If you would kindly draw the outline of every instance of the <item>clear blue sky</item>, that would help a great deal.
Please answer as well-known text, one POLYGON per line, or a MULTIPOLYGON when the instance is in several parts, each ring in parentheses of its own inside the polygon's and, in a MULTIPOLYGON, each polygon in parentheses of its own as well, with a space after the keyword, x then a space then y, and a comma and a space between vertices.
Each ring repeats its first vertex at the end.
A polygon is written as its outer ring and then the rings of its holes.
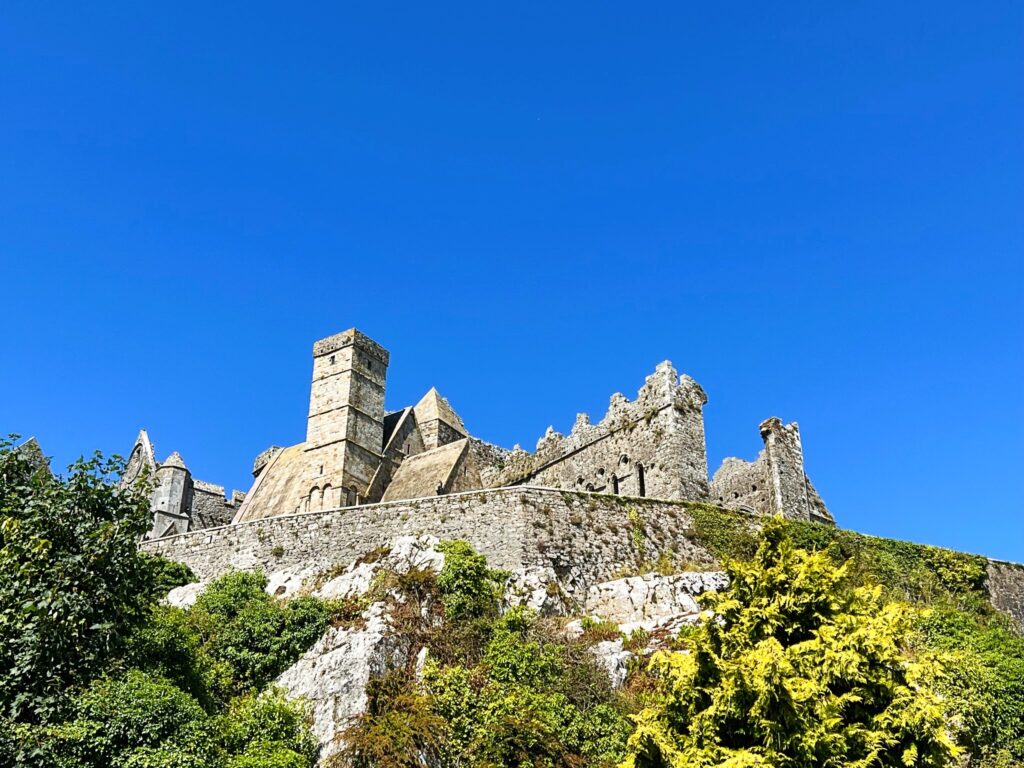
POLYGON ((581 409, 599 419, 615 390, 632 396, 658 361, 668 358, 705 386, 709 460, 757 455, 759 421, 772 414, 801 423, 809 472, 841 525, 1024 561, 1024 8, 1020 2, 651 4, 571 3, 6 3, 0 13, 0 431, 37 435, 59 466, 94 448, 126 454, 139 427, 147 427, 161 456, 178 449, 199 478, 247 489, 252 458, 268 445, 302 441, 313 340, 355 325, 391 349, 388 407, 408 405, 435 384, 481 438, 531 448, 549 423, 564 432, 581 409))

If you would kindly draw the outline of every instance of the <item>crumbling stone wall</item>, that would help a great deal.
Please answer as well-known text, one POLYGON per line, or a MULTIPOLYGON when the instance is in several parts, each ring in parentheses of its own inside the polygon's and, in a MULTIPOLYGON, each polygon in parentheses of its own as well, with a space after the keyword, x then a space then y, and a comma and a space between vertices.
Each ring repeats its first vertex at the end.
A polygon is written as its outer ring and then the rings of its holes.
POLYGON ((277 571, 289 568, 319 570, 350 561, 403 535, 429 534, 442 539, 465 538, 486 556, 494 567, 514 570, 545 569, 557 575, 559 584, 573 599, 582 600, 588 587, 672 549, 682 559, 700 563, 712 563, 712 555, 686 538, 691 521, 686 504, 522 487, 470 492, 263 519, 145 542, 144 549, 187 564, 202 579, 209 579, 231 568, 277 571))
POLYGON ((534 454, 514 450, 508 457, 505 468, 495 480, 498 485, 522 484, 666 499, 706 499, 708 495, 708 474, 702 409, 707 400, 706 394, 692 378, 679 375, 669 362, 665 360, 647 380, 633 402, 618 393, 612 396, 608 412, 599 424, 591 424, 586 414, 579 414, 570 435, 564 436, 550 429, 538 443, 534 454))
POLYGON ((481 479, 482 488, 492 488, 500 485, 502 475, 508 463, 512 452, 507 449, 470 436, 469 454, 470 453, 469 461, 474 464, 481 479))
POLYGON ((711 480, 710 500, 726 508, 761 515, 781 515, 794 519, 834 524, 834 520, 805 473, 799 427, 796 423, 783 424, 779 418, 766 419, 759 427, 764 447, 754 462, 747 462, 734 457, 726 458, 711 480))
POLYGON ((193 480, 192 512, 193 528, 202 529, 230 524, 238 510, 245 497, 244 493, 234 490, 230 499, 225 497, 225 487, 199 480, 193 480))
POLYGON ((767 463, 763 450, 754 462, 748 462, 734 457, 726 458, 711 480, 711 501, 729 509, 743 511, 752 514, 764 514, 771 506, 769 496, 767 463))

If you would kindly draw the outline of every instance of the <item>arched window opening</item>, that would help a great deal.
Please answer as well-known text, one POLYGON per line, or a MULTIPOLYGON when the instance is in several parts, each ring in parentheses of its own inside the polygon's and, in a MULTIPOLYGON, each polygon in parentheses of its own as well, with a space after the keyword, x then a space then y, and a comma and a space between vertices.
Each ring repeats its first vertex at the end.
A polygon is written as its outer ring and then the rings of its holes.
POLYGON ((594 486, 591 482, 586 485, 586 491, 591 492, 595 491, 594 490, 594 486))
POLYGON ((322 508, 326 509, 330 509, 336 506, 332 486, 328 484, 323 487, 323 499, 322 508))
POLYGON ((316 511, 319 509, 319 505, 322 501, 322 496, 320 496, 320 491, 319 487, 315 486, 311 489, 306 506, 307 511, 316 511))
POLYGON ((646 496, 645 479, 645 473, 643 463, 637 462, 635 466, 636 468, 638 495, 642 497, 646 496))

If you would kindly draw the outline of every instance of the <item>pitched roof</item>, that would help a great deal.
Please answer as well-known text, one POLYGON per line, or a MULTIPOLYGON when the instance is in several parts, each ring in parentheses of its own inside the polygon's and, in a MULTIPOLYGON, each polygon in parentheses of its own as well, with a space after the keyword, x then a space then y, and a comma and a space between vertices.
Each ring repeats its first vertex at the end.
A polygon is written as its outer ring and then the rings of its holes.
POLYGON ((432 387, 413 409, 418 423, 423 423, 435 420, 440 420, 464 435, 469 435, 459 416, 454 411, 447 400, 438 392, 436 388, 432 387))
POLYGON ((468 450, 468 439, 463 439, 404 459, 397 469, 383 496, 383 501, 418 498, 436 495, 439 485, 445 494, 449 491, 456 472, 468 450))
POLYGON ((173 451, 161 464, 161 468, 166 467, 170 467, 182 469, 187 469, 182 457, 177 451, 173 451))

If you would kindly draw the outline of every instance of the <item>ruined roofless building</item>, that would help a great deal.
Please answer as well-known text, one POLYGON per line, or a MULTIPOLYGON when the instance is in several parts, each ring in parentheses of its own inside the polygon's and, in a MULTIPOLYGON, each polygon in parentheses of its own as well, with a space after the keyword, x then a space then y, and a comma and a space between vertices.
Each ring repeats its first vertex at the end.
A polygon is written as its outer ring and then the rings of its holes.
POLYGON ((833 520, 805 473, 799 427, 771 417, 759 426, 765 447, 753 463, 730 457, 709 482, 703 418, 707 395, 692 377, 681 375, 666 360, 646 379, 635 400, 613 394, 607 414, 595 425, 582 413, 566 437, 549 428, 532 454, 517 448, 511 451, 472 437, 450 404, 432 387, 416 405, 386 414, 384 400, 389 352, 355 328, 316 342, 313 346, 313 370, 305 442, 288 447, 271 446, 256 458, 253 468, 254 481, 250 491, 225 500, 222 488, 181 477, 183 465, 176 453, 161 465, 154 463, 147 434, 140 433, 128 469, 143 461, 159 480, 152 494, 155 520, 151 538, 222 524, 230 511, 235 522, 481 489, 525 485, 672 500, 704 500, 757 515, 776 514, 832 524, 833 520), (197 489, 218 488, 218 507, 205 500, 201 511, 196 504, 197 489))
POLYGON ((138 434, 121 479, 122 485, 133 483, 144 477, 150 488, 150 504, 153 517, 151 526, 146 538, 153 539, 228 524, 234 519, 245 495, 236 490, 226 499, 224 487, 194 478, 178 451, 173 452, 162 462, 156 462, 154 449, 147 432, 143 429, 138 434))

